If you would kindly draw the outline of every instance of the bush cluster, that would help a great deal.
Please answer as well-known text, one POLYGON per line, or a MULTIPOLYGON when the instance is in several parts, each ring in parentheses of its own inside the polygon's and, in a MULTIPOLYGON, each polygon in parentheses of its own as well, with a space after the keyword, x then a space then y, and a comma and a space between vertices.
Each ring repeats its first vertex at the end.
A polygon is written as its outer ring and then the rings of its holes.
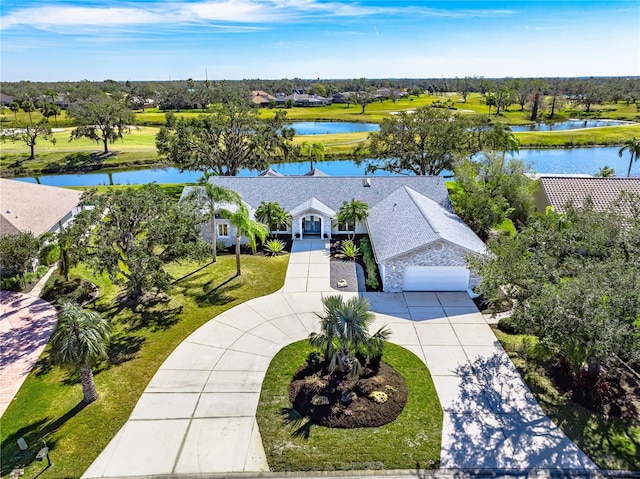
POLYGON ((370 241, 368 237, 363 237, 360 242, 360 248, 363 256, 363 260, 365 264, 366 270, 366 278, 365 283, 370 287, 376 290, 379 286, 378 275, 378 271, 370 241))

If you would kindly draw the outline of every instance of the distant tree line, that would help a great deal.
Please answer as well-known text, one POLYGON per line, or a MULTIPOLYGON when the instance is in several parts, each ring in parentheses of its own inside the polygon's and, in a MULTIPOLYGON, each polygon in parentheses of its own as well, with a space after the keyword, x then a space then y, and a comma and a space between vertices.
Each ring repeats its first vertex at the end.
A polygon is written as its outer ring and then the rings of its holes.
POLYGON ((625 101, 629 104, 637 104, 640 99, 640 77, 539 78, 506 78, 496 79, 480 77, 429 79, 368 79, 364 78, 344 79, 303 79, 299 78, 274 80, 250 79, 235 81, 216 81, 191 79, 167 81, 124 81, 106 80, 99 82, 85 80, 77 82, 0 82, 0 89, 5 94, 21 100, 30 100, 37 106, 50 101, 51 93, 64 95, 69 102, 82 101, 99 93, 106 94, 117 100, 125 99, 133 109, 144 109, 150 99, 160 108, 175 110, 204 108, 219 98, 219 91, 224 91, 231 87, 248 95, 251 90, 261 90, 271 93, 292 94, 294 90, 303 89, 309 93, 328 96, 341 92, 359 92, 383 88, 405 91, 410 94, 416 95, 426 92, 437 96, 456 91, 465 101, 470 93, 480 93, 496 114, 512 105, 519 105, 521 110, 528 109, 535 120, 542 101, 553 102, 548 108, 553 113, 567 100, 583 105, 587 112, 596 104, 625 101))

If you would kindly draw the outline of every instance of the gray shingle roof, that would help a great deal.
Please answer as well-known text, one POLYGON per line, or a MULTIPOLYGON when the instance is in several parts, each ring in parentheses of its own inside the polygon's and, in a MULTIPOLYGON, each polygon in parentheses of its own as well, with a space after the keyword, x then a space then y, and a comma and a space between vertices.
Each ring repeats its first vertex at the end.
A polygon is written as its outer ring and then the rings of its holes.
POLYGON ((382 262, 389 259, 424 247, 437 241, 443 240, 459 246, 472 252, 480 253, 484 251, 484 244, 459 217, 446 209, 442 208, 438 203, 407 186, 402 186, 370 209, 367 221, 371 241, 374 246, 377 261, 382 262))
POLYGON ((270 167, 268 169, 262 172, 257 176, 259 176, 264 177, 262 176, 275 177, 280 177, 284 176, 280 173, 274 170, 270 167))
POLYGON ((640 178, 602 178, 564 177, 541 177, 540 182, 542 190, 547 199, 549 205, 553 207, 559 213, 565 212, 565 205, 570 202, 575 206, 581 206, 589 196, 593 200, 594 208, 598 211, 606 210, 609 205, 617 199, 623 191, 640 195, 640 178))
POLYGON ((264 201, 277 201, 287 212, 313 198, 335 211, 339 210, 343 202, 354 199, 366 202, 370 209, 403 185, 409 186, 414 190, 430 199, 447 210, 451 210, 451 206, 443 177, 403 176, 375 177, 351 176, 277 177, 262 176, 264 177, 212 177, 210 181, 238 192, 246 203, 255 209, 264 201), (371 186, 363 186, 364 180, 369 180, 371 186))
POLYGON ((333 216, 337 214, 337 212, 328 207, 314 197, 297 206, 288 212, 293 216, 298 215, 307 211, 314 210, 320 212, 329 216, 333 216))
POLYGON ((316 168, 313 168, 313 169, 303 175, 304 176, 308 177, 309 176, 313 177, 324 176, 328 176, 327 174, 320 170, 316 168))

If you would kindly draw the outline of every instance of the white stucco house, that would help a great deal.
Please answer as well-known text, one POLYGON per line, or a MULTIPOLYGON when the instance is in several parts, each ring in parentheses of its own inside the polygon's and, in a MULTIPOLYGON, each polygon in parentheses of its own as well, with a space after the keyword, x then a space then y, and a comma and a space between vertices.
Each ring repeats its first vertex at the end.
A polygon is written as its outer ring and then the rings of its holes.
MULTIPOLYGON (((384 292, 415 291, 464 291, 476 285, 477 281, 466 267, 465 257, 469 254, 479 254, 485 251, 485 245, 460 218, 453 213, 444 179, 436 176, 372 176, 330 177, 316 169, 303 176, 283 176, 270 169, 256 177, 211 177, 211 182, 238 192, 253 215, 262 202, 277 202, 292 215, 292 226, 285 232, 295 239, 314 238, 331 238, 351 232, 369 235, 381 276, 384 292), (363 201, 370 207, 367 221, 354 225, 339 224, 336 218, 342 203, 353 199, 363 201)), ((235 239, 235 232, 226 219, 219 217, 216 221, 219 239, 230 245, 235 239)), ((209 228, 204 227, 202 233, 210 239, 209 228)), ((185 197, 192 186, 182 192, 185 197)))

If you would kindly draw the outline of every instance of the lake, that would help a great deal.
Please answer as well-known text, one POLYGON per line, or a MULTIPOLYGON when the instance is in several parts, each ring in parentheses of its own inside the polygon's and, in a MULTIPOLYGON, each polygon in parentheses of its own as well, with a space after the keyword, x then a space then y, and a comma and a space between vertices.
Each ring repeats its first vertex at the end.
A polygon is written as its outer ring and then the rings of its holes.
MULTIPOLYGON (((597 147, 595 148, 546 149, 523 149, 517 155, 539 173, 564 174, 596 174, 601 167, 607 165, 615 169, 618 175, 625 175, 629 160, 628 154, 621 159, 618 155, 619 147, 597 147)), ((181 173, 177 168, 168 168, 164 169, 142 169, 129 171, 99 172, 80 174, 68 174, 44 176, 39 177, 40 183, 55 186, 86 186, 116 184, 140 184, 154 181, 158 183, 182 183, 195 182, 202 175, 198 172, 186 171, 181 173)), ((316 162, 316 167, 329 175, 336 176, 356 176, 364 174, 365 164, 358 166, 351 160, 328 160, 316 162)), ((271 167, 284 175, 302 175, 309 171, 309 162, 276 164, 271 167)), ((640 162, 636 162, 632 169, 632 175, 640 177, 640 162)), ((254 171, 242 170, 239 176, 252 176, 258 174, 254 171)), ((36 178, 17 178, 23 181, 36 182, 36 178)), ((378 175, 390 175, 385 172, 379 172, 378 175)))
POLYGON ((601 127, 627 125, 632 124, 632 122, 612 120, 568 120, 566 121, 551 123, 538 123, 531 125, 510 126, 513 132, 542 131, 557 131, 601 127))
POLYGON ((294 128, 296 132, 296 135, 316 135, 341 133, 364 132, 371 132, 379 130, 379 125, 372 123, 338 122, 294 122, 287 125, 294 128))
MULTIPOLYGON (((297 135, 315 135, 360 132, 371 132, 379 130, 379 125, 372 123, 338 122, 293 122, 288 125, 295 129, 297 135)), ((512 126, 512 131, 516 132, 539 131, 557 131, 611 126, 628 125, 632 122, 612 120, 579 120, 575 119, 552 123, 539 123, 528 125, 512 126)))

